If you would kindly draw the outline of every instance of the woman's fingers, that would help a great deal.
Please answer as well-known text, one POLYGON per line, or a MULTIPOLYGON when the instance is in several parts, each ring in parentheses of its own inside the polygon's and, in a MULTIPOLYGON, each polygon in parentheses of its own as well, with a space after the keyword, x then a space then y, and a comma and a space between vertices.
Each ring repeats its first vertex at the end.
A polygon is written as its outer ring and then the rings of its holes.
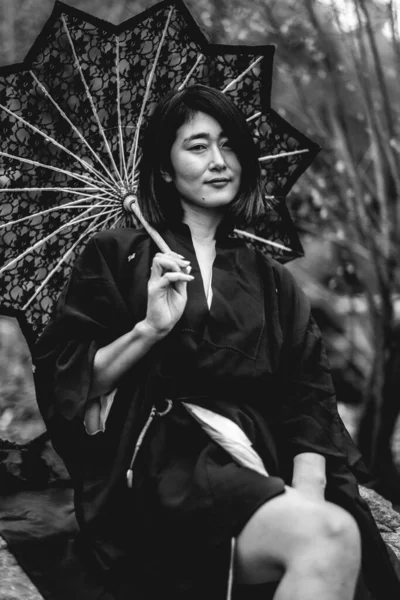
MULTIPOLYGON (((178 264, 180 264, 181 268, 184 272, 188 274, 190 273, 192 268, 190 264, 190 261, 186 260, 184 256, 181 255, 174 252, 170 252, 171 256, 178 259, 178 264)), ((167 255, 168 257, 168 252, 167 255)))
POLYGON ((188 267, 190 267, 190 262, 185 260, 175 253, 157 253, 153 260, 151 272, 151 277, 159 277, 163 276, 165 272, 187 272, 188 267))
POLYGON ((181 256, 173 252, 166 253, 157 253, 154 257, 151 269, 151 275, 148 282, 148 304, 146 317, 154 329, 162 331, 168 331, 172 329, 183 313, 187 299, 187 284, 195 278, 188 273, 191 271, 190 262, 186 260, 181 256))
POLYGON ((194 279, 194 277, 181 271, 177 272, 173 272, 169 271, 164 273, 161 277, 156 280, 150 281, 150 286, 153 292, 164 290, 172 285, 181 293, 184 288, 186 284, 194 279))
POLYGON ((161 253, 161 254, 165 255, 169 255, 177 257, 178 259, 182 259, 185 260, 185 258, 184 256, 177 253, 173 251, 169 251, 171 252, 161 253))
POLYGON ((183 256, 172 251, 168 252, 164 253, 160 252, 156 253, 155 257, 154 258, 156 259, 169 258, 178 262, 179 263, 188 264, 189 262, 183 256))
POLYGON ((180 273, 175 272, 171 273, 172 272, 168 272, 163 275, 162 280, 164 280, 169 283, 184 282, 188 282, 193 280, 194 278, 193 276, 185 273, 180 272, 180 273))

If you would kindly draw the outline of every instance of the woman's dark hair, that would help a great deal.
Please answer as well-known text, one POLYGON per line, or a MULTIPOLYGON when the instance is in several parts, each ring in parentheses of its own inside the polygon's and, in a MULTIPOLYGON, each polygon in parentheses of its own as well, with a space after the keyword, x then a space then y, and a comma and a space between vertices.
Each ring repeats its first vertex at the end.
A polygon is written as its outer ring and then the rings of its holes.
POLYGON ((182 211, 177 194, 171 184, 166 182, 162 176, 161 171, 171 172, 170 152, 179 128, 184 124, 190 121, 197 112, 202 112, 214 118, 221 126, 238 158, 242 168, 240 189, 237 196, 228 207, 229 216, 236 225, 245 226, 249 225, 263 213, 263 205, 260 180, 260 169, 255 145, 243 114, 222 92, 204 85, 196 84, 177 91, 171 91, 159 102, 149 120, 143 141, 139 180, 139 204, 144 217, 153 226, 161 226, 169 222, 179 220, 182 216, 182 211))

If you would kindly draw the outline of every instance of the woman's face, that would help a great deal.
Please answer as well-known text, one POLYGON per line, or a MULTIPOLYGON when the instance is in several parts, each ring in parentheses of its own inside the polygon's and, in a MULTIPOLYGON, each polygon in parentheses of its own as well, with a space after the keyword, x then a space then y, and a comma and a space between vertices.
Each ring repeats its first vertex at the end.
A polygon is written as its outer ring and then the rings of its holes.
POLYGON ((163 173, 164 179, 169 182, 173 182, 180 197, 182 206, 189 205, 207 208, 221 208, 231 203, 238 193, 241 180, 241 166, 238 159, 220 125, 213 117, 198 111, 189 122, 185 123, 178 129, 176 138, 171 148, 170 159, 172 167, 172 173, 163 173))

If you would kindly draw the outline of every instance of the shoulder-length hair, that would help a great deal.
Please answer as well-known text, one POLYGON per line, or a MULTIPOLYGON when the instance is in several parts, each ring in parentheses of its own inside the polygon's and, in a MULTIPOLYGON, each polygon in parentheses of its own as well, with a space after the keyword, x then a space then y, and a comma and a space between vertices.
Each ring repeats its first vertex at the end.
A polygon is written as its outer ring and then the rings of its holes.
POLYGON ((260 168, 255 144, 243 114, 222 92, 204 85, 196 84, 177 91, 170 91, 157 105, 149 120, 143 141, 139 180, 139 204, 144 217, 153 226, 162 226, 182 218, 182 211, 178 195, 172 183, 165 182, 161 171, 172 173, 170 153, 179 128, 184 124, 190 121, 197 112, 202 112, 212 117, 218 122, 236 154, 241 165, 241 182, 237 196, 228 207, 228 217, 236 225, 247 226, 254 222, 264 211, 260 179, 260 168))

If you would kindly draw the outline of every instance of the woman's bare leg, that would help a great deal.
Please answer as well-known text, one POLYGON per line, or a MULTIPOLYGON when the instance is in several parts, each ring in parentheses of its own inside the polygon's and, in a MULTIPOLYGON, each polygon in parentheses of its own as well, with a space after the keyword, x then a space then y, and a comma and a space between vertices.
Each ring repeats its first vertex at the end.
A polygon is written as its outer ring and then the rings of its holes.
POLYGON ((352 517, 341 508, 328 502, 312 502, 293 489, 288 489, 285 493, 267 502, 256 511, 237 538, 236 565, 236 576, 234 580, 238 583, 257 584, 281 579, 273 600, 308 600, 316 598, 320 600, 353 600, 361 559, 360 537, 357 525, 352 517))

